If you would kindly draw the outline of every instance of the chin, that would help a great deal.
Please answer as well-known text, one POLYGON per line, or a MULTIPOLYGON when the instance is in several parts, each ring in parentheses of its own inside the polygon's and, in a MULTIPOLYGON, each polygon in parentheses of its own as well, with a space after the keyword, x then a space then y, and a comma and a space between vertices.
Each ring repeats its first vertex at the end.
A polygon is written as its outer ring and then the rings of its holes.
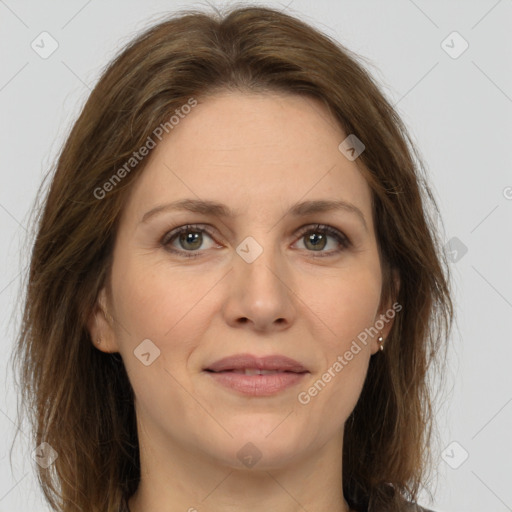
POLYGON ((291 436, 289 430, 284 428, 280 433, 276 427, 278 423, 274 423, 273 429, 263 432, 258 428, 251 429, 249 426, 240 433, 230 431, 234 438, 227 443, 218 443, 216 453, 212 453, 213 457, 220 459, 225 464, 233 469, 239 470, 241 469, 268 470, 281 468, 293 462, 295 458, 299 456, 305 445, 303 440, 291 436))

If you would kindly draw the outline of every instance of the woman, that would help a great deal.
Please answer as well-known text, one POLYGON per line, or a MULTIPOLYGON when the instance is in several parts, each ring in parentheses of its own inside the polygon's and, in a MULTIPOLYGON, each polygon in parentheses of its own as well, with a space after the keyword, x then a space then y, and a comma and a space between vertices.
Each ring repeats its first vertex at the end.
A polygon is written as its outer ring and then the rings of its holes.
POLYGON ((415 504, 428 473, 433 411, 427 371, 442 362, 452 318, 448 271, 428 206, 438 210, 402 121, 351 52, 301 21, 270 8, 243 7, 218 16, 189 10, 158 24, 135 39, 108 67, 90 96, 61 153, 42 211, 34 244, 22 328, 16 353, 25 407, 33 422, 41 487, 53 511, 216 511, 232 510, 387 511, 424 510, 415 504))

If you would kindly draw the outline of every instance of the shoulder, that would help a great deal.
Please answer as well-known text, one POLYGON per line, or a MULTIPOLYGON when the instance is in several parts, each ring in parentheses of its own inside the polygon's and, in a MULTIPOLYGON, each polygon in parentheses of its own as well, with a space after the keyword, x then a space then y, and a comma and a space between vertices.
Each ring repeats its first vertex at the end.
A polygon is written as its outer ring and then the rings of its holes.
MULTIPOLYGON (((415 503, 407 501, 403 501, 398 505, 394 505, 393 510, 397 512, 437 512, 435 511, 421 506, 415 503)), ((365 508, 364 512, 371 512, 369 508, 365 508)), ((356 509, 359 510, 363 510, 363 509, 356 509)), ((378 511, 381 512, 383 511, 378 511)))
POLYGON ((122 500, 120 505, 119 512, 130 512, 129 506, 128 503, 128 498, 125 496, 123 496, 122 500))
POLYGON ((435 512, 435 511, 423 507, 419 505, 414 503, 409 502, 405 504, 401 510, 404 512, 435 512))

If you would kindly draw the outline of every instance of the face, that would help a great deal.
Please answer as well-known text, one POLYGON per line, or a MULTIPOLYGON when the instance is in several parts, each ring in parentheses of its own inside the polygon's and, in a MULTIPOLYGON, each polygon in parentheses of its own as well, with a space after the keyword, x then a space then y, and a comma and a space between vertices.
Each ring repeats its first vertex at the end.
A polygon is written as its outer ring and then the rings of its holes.
MULTIPOLYGON (((372 354, 378 351, 377 334, 361 342, 361 334, 379 319, 382 276, 371 208, 371 192, 355 161, 348 160, 337 147, 347 137, 320 102, 293 95, 226 93, 212 96, 199 103, 153 151, 145 170, 134 184, 117 232, 110 283, 100 294, 99 304, 107 313, 96 310, 90 324, 92 334, 103 338, 100 351, 120 352, 134 390, 139 433, 154 454, 179 453, 242 469, 252 457, 262 469, 276 468, 341 445, 344 424, 359 398, 372 354), (167 205, 185 198, 219 203, 232 213, 226 217, 219 211, 172 209, 167 205), (353 207, 317 211, 293 209, 299 202, 342 201, 353 207), (244 369, 268 369, 259 375, 244 369), (223 365, 218 360, 237 355, 223 365)), ((385 338, 393 322, 388 321, 381 330, 385 338)))

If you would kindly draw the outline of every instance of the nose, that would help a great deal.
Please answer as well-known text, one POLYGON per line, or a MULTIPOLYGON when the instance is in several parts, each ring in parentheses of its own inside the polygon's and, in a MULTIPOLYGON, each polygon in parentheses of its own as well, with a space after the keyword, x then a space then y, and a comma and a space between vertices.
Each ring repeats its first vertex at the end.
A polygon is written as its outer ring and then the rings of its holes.
POLYGON ((259 331, 278 331, 288 328, 293 324, 296 314, 296 295, 292 289, 293 285, 290 271, 285 262, 273 249, 263 247, 263 251, 254 261, 246 260, 237 253, 234 256, 233 268, 229 278, 230 282, 228 294, 224 308, 224 312, 227 323, 234 327, 243 327, 259 331))

